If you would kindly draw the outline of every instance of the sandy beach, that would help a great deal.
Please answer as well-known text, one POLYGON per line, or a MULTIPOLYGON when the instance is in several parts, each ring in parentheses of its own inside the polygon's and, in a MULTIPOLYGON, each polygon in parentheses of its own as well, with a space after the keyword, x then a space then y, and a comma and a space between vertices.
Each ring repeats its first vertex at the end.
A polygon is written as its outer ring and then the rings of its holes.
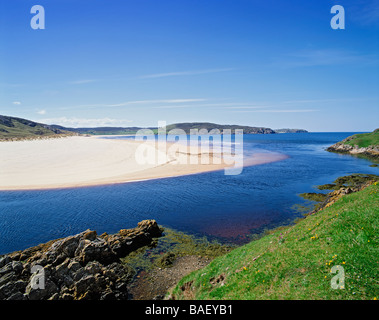
MULTIPOLYGON (((194 151, 189 148, 176 152, 170 150, 170 144, 163 146, 150 142, 140 142, 132 140, 110 139, 103 139, 96 137, 75 136, 65 138, 27 141, 7 142, 0 142, 0 190, 30 190, 64 188, 90 186, 129 182, 186 175, 219 170, 229 166, 220 159, 214 159, 219 155, 210 155, 210 160, 208 164, 187 164, 178 163, 179 157, 186 156, 192 162, 203 155, 198 151, 194 151), (142 164, 137 160, 135 155, 142 143, 147 154, 166 157, 164 162, 158 163, 154 161, 142 164)), ((266 154, 256 154, 247 160, 246 165, 256 165, 285 159, 284 155, 266 154)))

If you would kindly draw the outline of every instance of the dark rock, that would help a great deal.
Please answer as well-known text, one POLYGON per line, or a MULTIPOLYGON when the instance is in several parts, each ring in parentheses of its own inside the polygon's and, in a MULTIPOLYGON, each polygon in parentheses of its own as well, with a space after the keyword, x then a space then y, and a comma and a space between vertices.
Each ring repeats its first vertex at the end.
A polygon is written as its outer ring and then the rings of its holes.
POLYGON ((45 287, 44 289, 36 288, 32 288, 31 284, 29 283, 25 291, 26 297, 30 300, 37 300, 48 299, 56 293, 57 293, 59 289, 55 283, 49 279, 45 282, 45 287))
POLYGON ((92 231, 88 230, 90 231, 85 232, 84 236, 83 234, 83 239, 94 240, 96 239, 97 235, 96 231, 92 231))
POLYGON ((90 274, 94 275, 100 273, 102 273, 103 266, 98 262, 96 261, 92 261, 87 264, 84 269, 90 274))
POLYGON ((88 240, 81 240, 77 249, 75 252, 75 255, 80 263, 85 264, 91 261, 96 261, 107 264, 118 260, 117 256, 106 241, 100 238, 96 238, 96 239, 92 241, 88 240))
POLYGON ((17 273, 21 273, 22 269, 23 271, 23 266, 21 262, 17 261, 13 261, 12 263, 12 267, 13 271, 17 273))
POLYGON ((0 287, 5 284, 9 282, 13 282, 18 280, 17 279, 15 272, 11 272, 7 273, 0 277, 0 287))
POLYGON ((75 299, 74 295, 73 295, 69 293, 65 293, 59 298, 62 300, 73 300, 75 299))
POLYGON ((100 300, 115 300, 115 293, 110 290, 105 292, 100 296, 100 300))
POLYGON ((76 272, 81 268, 82 268, 81 264, 77 261, 73 260, 71 260, 68 266, 68 268, 71 273, 75 273, 76 272))
POLYGON ((6 299, 9 300, 27 300, 26 296, 20 292, 16 292, 13 294, 8 298, 6 299))
POLYGON ((151 243, 154 237, 159 237, 163 233, 154 220, 148 220, 139 223, 135 229, 125 229, 114 235, 103 234, 99 237, 95 231, 87 230, 79 234, 65 238, 51 241, 26 250, 6 255, 0 258, 0 300, 10 299, 15 300, 48 300, 97 299, 105 300, 118 299, 128 299, 127 285, 134 271, 129 267, 123 264, 120 259, 132 251, 151 243), (33 274, 37 266, 41 273, 36 286, 31 286, 37 281, 38 271, 33 274))
POLYGON ((74 285, 75 289, 75 294, 78 299, 86 293, 84 292, 87 292, 91 290, 91 287, 95 285, 96 281, 95 277, 93 275, 89 275, 81 279, 74 285))
POLYGON ((0 258, 0 268, 4 267, 7 264, 12 261, 9 256, 4 256, 0 258))
POLYGON ((0 276, 7 273, 11 272, 13 270, 12 266, 12 262, 8 262, 7 264, 3 266, 0 270, 0 276))

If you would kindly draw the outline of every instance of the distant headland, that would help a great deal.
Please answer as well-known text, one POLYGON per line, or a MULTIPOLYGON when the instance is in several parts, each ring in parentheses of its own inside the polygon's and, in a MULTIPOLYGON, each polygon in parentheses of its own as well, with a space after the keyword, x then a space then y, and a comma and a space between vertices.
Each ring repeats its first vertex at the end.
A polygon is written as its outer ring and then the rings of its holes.
MULTIPOLYGON (((146 128, 140 127, 105 127, 83 128, 71 128, 58 125, 48 125, 20 118, 0 115, 0 140, 19 140, 28 139, 55 138, 81 134, 98 135, 130 135, 135 134, 142 129, 150 129, 154 134, 158 134, 158 127, 150 127, 146 128)), ((289 133, 305 133, 309 131, 302 129, 273 129, 265 127, 259 127, 236 125, 227 125, 205 122, 191 122, 187 123, 177 123, 169 125, 163 128, 167 132, 175 130, 190 134, 191 130, 206 130, 209 132, 213 130, 218 130, 222 133, 223 130, 230 130, 234 134, 236 129, 243 130, 243 134, 266 134, 289 133)))

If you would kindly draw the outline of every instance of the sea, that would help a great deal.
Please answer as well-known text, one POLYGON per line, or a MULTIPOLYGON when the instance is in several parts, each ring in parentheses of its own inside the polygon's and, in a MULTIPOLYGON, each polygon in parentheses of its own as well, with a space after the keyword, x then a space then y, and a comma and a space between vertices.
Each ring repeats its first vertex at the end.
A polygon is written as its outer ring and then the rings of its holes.
POLYGON ((379 167, 369 167, 373 163, 368 160, 352 156, 326 152, 327 147, 353 134, 349 132, 327 133, 294 133, 255 135, 243 135, 244 152, 247 158, 255 153, 279 153, 287 156, 284 160, 255 166, 244 167, 240 175, 225 175, 223 171, 212 172, 176 177, 120 184, 65 189, 22 191, 0 191, 0 254, 21 250, 54 239, 76 234, 87 229, 96 230, 98 234, 105 232, 111 234, 123 229, 135 227, 140 220, 155 219, 161 226, 223 243, 238 244, 246 243, 266 230, 293 223, 311 209, 315 203, 300 197, 299 193, 312 192, 328 192, 318 190, 315 186, 332 182, 338 177, 355 173, 364 173, 379 174, 379 167))

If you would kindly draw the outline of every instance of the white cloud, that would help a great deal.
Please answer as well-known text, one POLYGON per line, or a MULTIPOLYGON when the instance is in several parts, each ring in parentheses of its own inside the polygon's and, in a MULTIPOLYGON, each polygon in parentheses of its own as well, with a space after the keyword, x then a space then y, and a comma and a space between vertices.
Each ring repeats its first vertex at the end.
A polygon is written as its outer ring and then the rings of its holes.
POLYGON ((75 128, 82 127, 108 127, 127 126, 133 120, 121 119, 114 119, 106 117, 107 118, 79 118, 73 117, 69 118, 65 117, 60 117, 56 118, 40 119, 38 121, 42 123, 59 125, 67 127, 71 127, 75 128))
POLYGON ((46 110, 40 110, 36 112, 41 115, 45 115, 46 114, 46 110))
POLYGON ((21 105, 21 102, 19 101, 18 101, 11 102, 15 105, 21 105))
POLYGON ((374 54, 362 54, 355 52, 336 49, 318 49, 316 50, 304 50, 286 55, 281 55, 272 65, 276 67, 287 68, 307 67, 326 66, 353 65, 351 64, 360 65, 376 65, 379 61, 378 55, 374 54))
POLYGON ((103 106, 114 107, 124 106, 136 104, 148 104, 167 103, 180 103, 199 102, 206 101, 206 99, 168 99, 164 100, 144 100, 130 101, 122 103, 116 104, 103 105, 103 106))
POLYGON ((137 105, 145 105, 149 106, 151 104, 170 103, 168 104, 175 103, 181 103, 202 102, 207 101, 207 99, 162 99, 160 100, 141 100, 129 101, 113 104, 95 104, 81 105, 65 107, 60 108, 60 110, 76 109, 83 108, 95 108, 116 107, 130 106, 137 105))
POLYGON ((97 79, 85 79, 81 80, 77 80, 69 82, 70 84, 77 85, 91 83, 98 81, 97 79))
POLYGON ((235 70, 234 68, 224 68, 220 69, 213 69, 199 70, 187 71, 175 72, 161 73, 145 75, 138 77, 142 79, 151 78, 160 78, 164 77, 181 76, 185 76, 196 75, 214 73, 230 71, 235 70))
POLYGON ((248 110, 234 111, 237 112, 247 112, 266 113, 299 113, 316 112, 320 110, 310 109, 282 109, 272 110, 268 109, 270 110, 248 110))
POLYGON ((232 109, 251 109, 266 108, 266 106, 259 105, 254 105, 247 103, 207 103, 205 104, 194 104, 174 105, 176 104, 170 105, 165 105, 152 107, 152 108, 157 109, 167 109, 184 108, 188 108, 211 107, 215 108, 232 109))

